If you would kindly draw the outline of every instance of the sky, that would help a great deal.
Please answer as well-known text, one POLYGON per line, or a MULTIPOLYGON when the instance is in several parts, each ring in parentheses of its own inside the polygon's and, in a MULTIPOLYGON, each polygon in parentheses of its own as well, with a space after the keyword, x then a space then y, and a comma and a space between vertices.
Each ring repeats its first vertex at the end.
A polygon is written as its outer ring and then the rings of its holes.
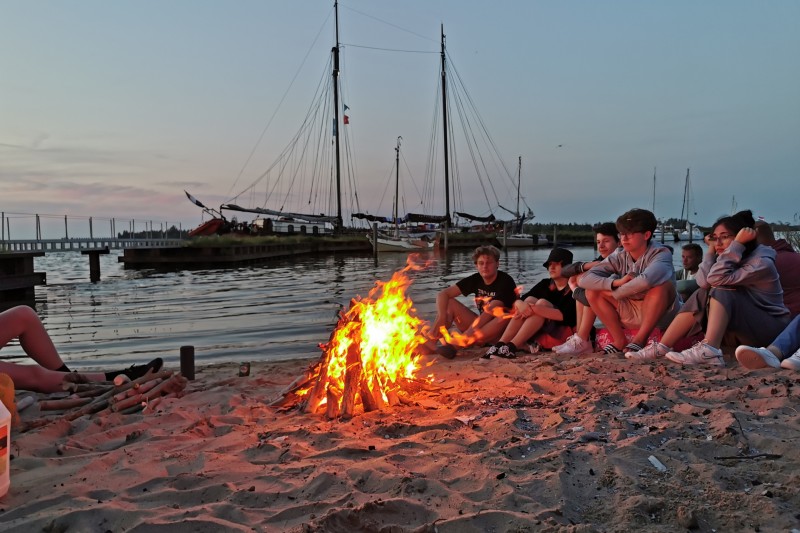
MULTIPOLYGON (((516 173, 518 157, 522 157, 521 192, 540 223, 609 221, 630 207, 654 208, 659 219, 681 215, 686 172, 690 168, 694 221, 705 226, 737 206, 772 221, 798 222, 800 148, 800 3, 794 0, 750 1, 607 1, 346 0, 339 7, 343 100, 349 107, 348 135, 355 155, 355 185, 362 210, 388 215, 387 178, 394 162, 396 138, 402 136, 403 170, 418 180, 425 174, 438 81, 440 24, 445 26, 448 54, 507 167, 516 173)), ((204 219, 201 210, 186 199, 184 189, 211 207, 226 202, 265 172, 298 129, 310 105, 334 43, 331 0, 200 0, 36 1, 0 0, 0 204, 15 236, 32 232, 38 213, 46 232, 62 232, 66 215, 79 233, 90 215, 98 228, 114 217, 117 231, 134 221, 194 227, 204 219)), ((485 214, 484 192, 465 180, 461 193, 466 207, 485 214)), ((472 165, 464 149, 464 170, 472 165)))

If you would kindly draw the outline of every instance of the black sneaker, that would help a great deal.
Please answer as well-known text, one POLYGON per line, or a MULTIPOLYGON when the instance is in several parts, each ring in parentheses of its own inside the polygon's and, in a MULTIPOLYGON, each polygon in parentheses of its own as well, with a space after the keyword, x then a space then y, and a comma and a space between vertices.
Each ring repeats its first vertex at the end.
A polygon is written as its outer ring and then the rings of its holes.
POLYGON ((489 359, 493 356, 496 356, 498 351, 500 347, 504 345, 504 343, 498 343, 489 347, 487 351, 480 357, 483 359, 489 359))
POLYGON ((513 346, 506 344, 498 348, 497 353, 496 351, 495 357, 499 357, 503 358, 510 359, 516 358, 516 351, 513 346))
POLYGON ((453 346, 448 344, 436 347, 436 353, 448 359, 454 359, 457 353, 457 349, 453 346))
POLYGON ((163 360, 160 358, 156 358, 144 365, 134 365, 124 370, 111 372, 107 372, 105 375, 107 380, 110 381, 119 375, 124 375, 133 380, 143 376, 151 369, 154 373, 159 371, 163 365, 163 360))

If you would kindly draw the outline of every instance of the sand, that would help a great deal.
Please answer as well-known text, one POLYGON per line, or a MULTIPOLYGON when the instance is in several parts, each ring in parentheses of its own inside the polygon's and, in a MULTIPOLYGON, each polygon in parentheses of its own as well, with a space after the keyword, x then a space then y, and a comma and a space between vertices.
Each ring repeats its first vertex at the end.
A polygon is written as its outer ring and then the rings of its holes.
MULTIPOLYGON (((478 350, 469 350, 452 361, 433 358, 427 371, 435 375, 431 390, 414 394, 414 404, 360 415, 346 421, 277 410, 266 404, 306 369, 311 360, 253 364, 250 377, 238 377, 238 364, 201 367, 181 398, 166 400, 155 413, 105 416, 58 422, 14 435, 10 493, 0 501, 0 531, 94 532, 195 531, 436 531, 440 532, 537 531, 789 531, 800 526, 800 422, 797 412, 800 374, 784 370, 747 371, 731 361, 727 368, 684 367, 665 361, 641 363, 599 354, 567 358, 551 354, 527 355, 514 360, 480 360, 478 350)), ((41 417, 36 404, 21 413, 24 423, 41 417)))

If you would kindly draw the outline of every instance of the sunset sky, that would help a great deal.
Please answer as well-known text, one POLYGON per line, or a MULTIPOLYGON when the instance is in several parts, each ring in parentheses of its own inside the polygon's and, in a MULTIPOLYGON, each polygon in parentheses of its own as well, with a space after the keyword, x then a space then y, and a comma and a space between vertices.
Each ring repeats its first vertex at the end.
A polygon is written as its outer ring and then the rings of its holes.
MULTIPOLYGON (((654 166, 657 170, 656 213, 660 218, 680 216, 686 170, 690 168, 696 222, 707 225, 736 205, 768 220, 797 222, 800 158, 800 1, 539 1, 409 0, 401 2, 349 0, 340 3, 343 95, 351 120, 348 131, 356 151, 356 185, 363 211, 387 212, 386 180, 393 163, 396 138, 402 136, 403 171, 422 180, 435 109, 440 24, 444 24, 449 54, 507 167, 516 171, 517 158, 522 155, 522 194, 540 222, 594 222, 611 219, 631 207, 652 208, 654 166)), ((332 1, 86 0, 76 2, 0 0, 0 210, 11 214, 14 233, 32 231, 31 214, 51 215, 44 223, 63 227, 63 216, 119 219, 117 230, 125 228, 125 219, 151 220, 192 227, 201 222, 201 211, 184 197, 184 189, 213 207, 225 202, 264 172, 295 134, 308 108, 333 44, 332 1)), ((480 184, 464 185, 463 197, 478 213, 486 213, 480 184)), ((472 165, 469 154, 462 153, 461 174, 472 165)))

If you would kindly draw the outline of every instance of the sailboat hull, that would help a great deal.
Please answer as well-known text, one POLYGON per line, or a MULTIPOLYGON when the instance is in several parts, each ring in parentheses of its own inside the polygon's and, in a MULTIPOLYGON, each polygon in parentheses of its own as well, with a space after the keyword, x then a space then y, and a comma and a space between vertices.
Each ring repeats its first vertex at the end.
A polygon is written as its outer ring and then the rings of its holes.
POLYGON ((368 238, 372 244, 374 249, 377 246, 377 252, 418 252, 422 251, 433 250, 435 246, 435 242, 412 238, 397 238, 381 236, 377 238, 377 245, 373 240, 370 234, 368 238))
POLYGON ((504 247, 508 248, 517 247, 527 247, 548 245, 548 240, 545 234, 536 235, 526 234, 513 234, 506 237, 504 247))

